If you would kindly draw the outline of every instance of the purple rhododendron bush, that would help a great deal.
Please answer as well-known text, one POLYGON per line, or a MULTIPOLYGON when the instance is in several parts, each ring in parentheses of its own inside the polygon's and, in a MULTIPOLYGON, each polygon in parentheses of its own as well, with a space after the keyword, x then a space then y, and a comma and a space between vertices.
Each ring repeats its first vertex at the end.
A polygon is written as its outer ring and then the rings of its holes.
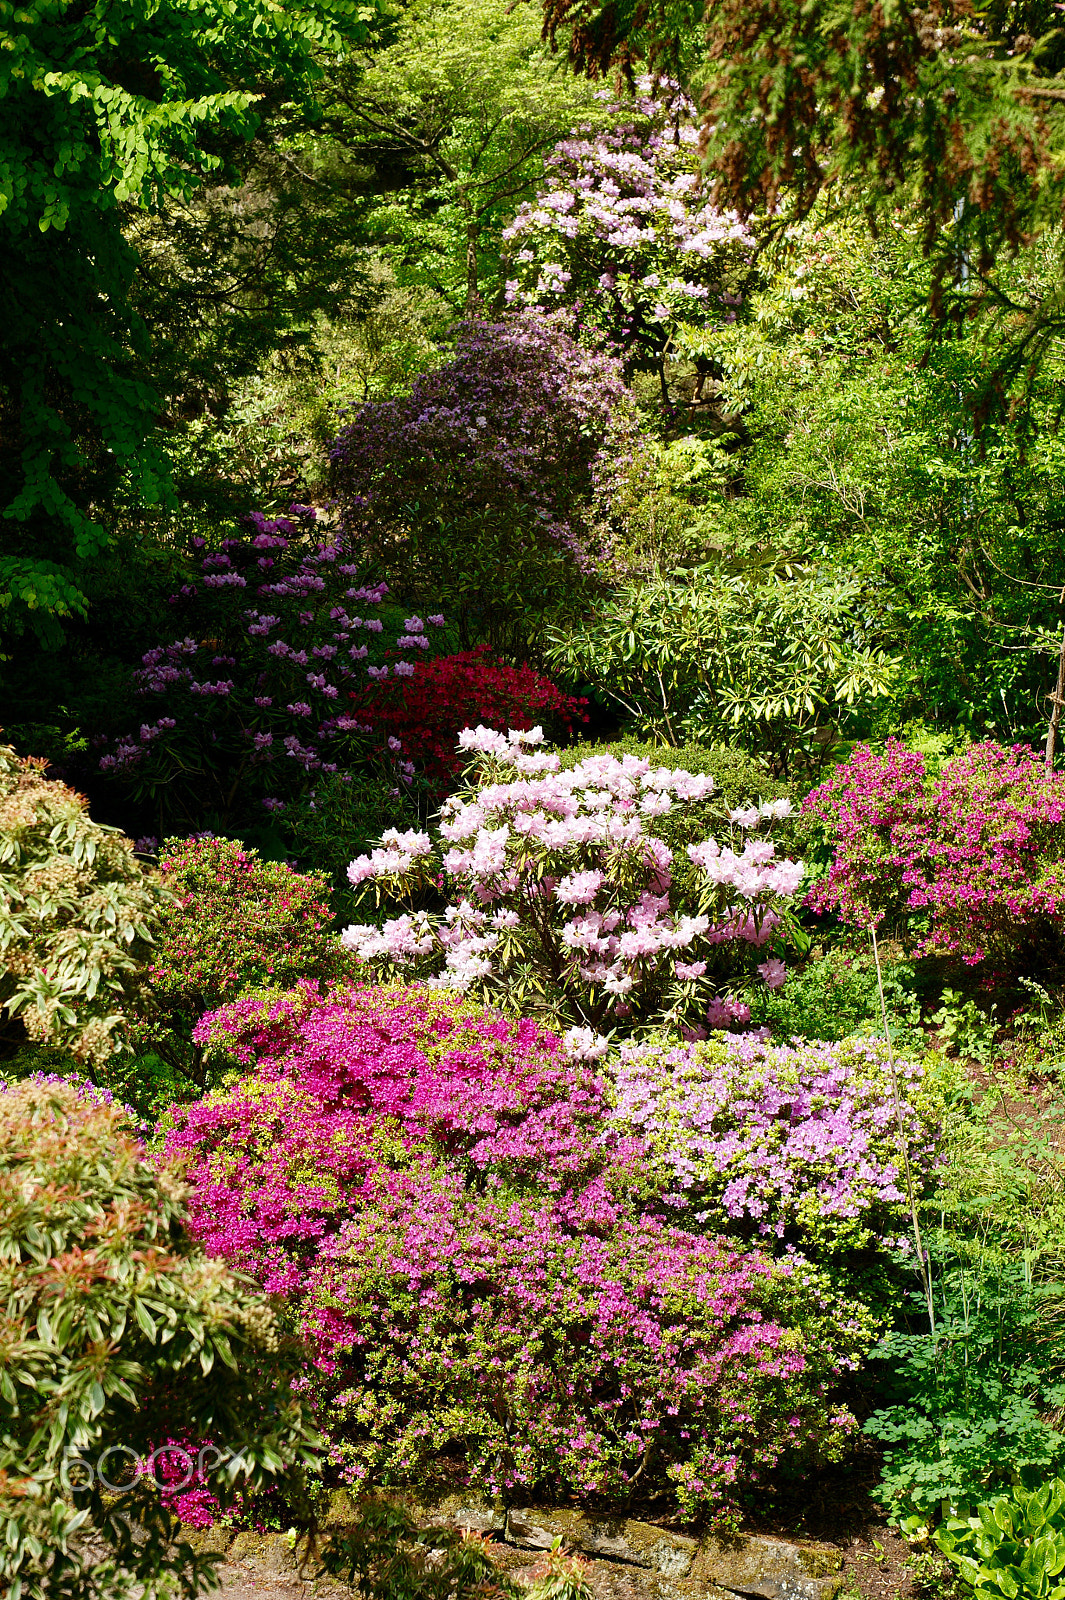
MULTIPOLYGON (((659 1052, 633 1046, 616 1062, 583 1060, 536 1021, 509 1018, 441 988, 346 984, 244 997, 205 1018, 196 1032, 208 1052, 247 1071, 229 1087, 177 1112, 165 1146, 186 1161, 191 1224, 208 1249, 253 1275, 283 1302, 308 1345, 308 1379, 334 1472, 343 1482, 573 1495, 594 1504, 643 1502, 726 1518, 767 1474, 840 1456, 856 1426, 841 1397, 843 1377, 861 1362, 877 1322, 855 1297, 838 1293, 814 1253, 900 1228, 899 1149, 886 1111, 889 1089, 871 1048, 798 1050, 722 1038, 659 1052), (821 1239, 804 1188, 815 1188, 830 1222, 821 1239)), ((920 1151, 931 1143, 912 1072, 903 1084, 910 1130, 920 1151)))
POLYGON ((946 954, 973 965, 989 955, 1014 953, 1027 943, 1059 939, 1065 895, 1065 774, 1047 771, 1042 757, 1026 746, 1003 747, 991 741, 975 745, 945 763, 939 777, 929 778, 921 755, 890 739, 880 755, 863 746, 805 801, 805 809, 820 820, 835 854, 827 874, 807 896, 812 909, 836 911, 844 920, 867 928, 886 918, 909 934, 916 955, 946 954))

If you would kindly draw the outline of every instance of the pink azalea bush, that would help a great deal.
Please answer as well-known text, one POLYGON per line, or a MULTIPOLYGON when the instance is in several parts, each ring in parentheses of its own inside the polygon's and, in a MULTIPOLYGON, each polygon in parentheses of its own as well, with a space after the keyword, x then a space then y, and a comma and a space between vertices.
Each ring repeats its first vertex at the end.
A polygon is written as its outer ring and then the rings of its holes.
MULTIPOLYGON (((756 1033, 686 1044, 661 1041, 623 1045, 613 1069, 613 1119, 648 1140, 650 1159, 664 1168, 673 1189, 667 1200, 697 1222, 728 1220, 749 1232, 772 1237, 797 1236, 804 1248, 818 1252, 861 1247, 898 1226, 903 1159, 883 1044, 875 1040, 850 1040, 840 1044, 800 1041, 788 1046, 769 1044, 756 1033)), ((935 1154, 931 1106, 922 1090, 922 1068, 908 1061, 899 1061, 904 1127, 912 1168, 920 1182, 929 1173, 935 1154)))
POLYGON ((973 965, 990 954, 1007 952, 1057 925, 1065 906, 1065 775, 1046 771, 1042 758, 1026 746, 1003 747, 989 740, 947 761, 937 779, 927 777, 922 756, 889 739, 882 754, 860 746, 827 782, 808 795, 804 809, 820 820, 835 854, 827 874, 806 899, 814 910, 837 912, 844 920, 867 927, 888 918, 913 933, 916 955, 948 954, 973 965))
POLYGON ((334 1440, 333 1461, 347 1481, 461 1487, 472 1483, 494 1498, 537 1490, 623 1504, 639 1485, 647 1495, 670 1494, 688 1513, 719 1512, 790 1455, 793 1465, 838 1456, 855 1424, 829 1397, 841 1369, 857 1364, 868 1333, 868 1319, 843 1307, 805 1264, 772 1259, 637 1213, 603 1194, 576 1224, 556 1200, 477 1192, 453 1172, 383 1173, 364 1206, 325 1247, 309 1278, 308 1315, 337 1378, 325 1414, 334 1440))
MULTIPOLYGON (((382 922, 348 926, 341 939, 360 961, 386 978, 423 979, 432 987, 504 996, 521 1005, 530 997, 573 1025, 592 1053, 604 1047, 600 1027, 665 1018, 703 1022, 710 985, 710 959, 722 945, 732 954, 762 946, 777 930, 803 875, 803 863, 777 857, 774 841, 762 833, 791 810, 789 801, 775 801, 729 813, 730 844, 721 846, 712 838, 686 845, 686 855, 698 870, 702 896, 694 914, 671 898, 673 851, 653 832, 654 820, 714 792, 712 777, 652 765, 647 758, 593 754, 564 772, 557 754, 534 748, 544 740, 540 729, 503 735, 482 727, 459 735, 473 759, 464 786, 443 805, 436 842, 427 832, 391 830, 373 852, 355 859, 348 870, 351 883, 411 904, 412 909, 382 922), (452 901, 442 915, 415 908, 416 899, 439 883, 452 901)), ((777 985, 784 978, 781 963, 765 964, 765 976, 777 985)))
POLYGON ((502 1017, 447 989, 334 985, 323 995, 307 984, 288 995, 245 996, 203 1020, 197 1033, 204 1047, 253 1070, 228 1088, 176 1113, 166 1152, 185 1161, 191 1228, 204 1244, 284 1298, 312 1353, 308 1377, 336 1473, 345 1481, 477 1489, 496 1496, 538 1490, 622 1503, 633 1494, 673 1495, 686 1510, 722 1513, 778 1463, 798 1465, 841 1452, 855 1423, 834 1397, 840 1375, 859 1361, 874 1331, 862 1305, 835 1296, 821 1272, 793 1250, 778 1258, 715 1232, 730 1220, 721 1205, 677 1222, 671 1191, 677 1183, 638 1117, 624 1114, 607 1072, 571 1056, 560 1039, 532 1021, 502 1017))

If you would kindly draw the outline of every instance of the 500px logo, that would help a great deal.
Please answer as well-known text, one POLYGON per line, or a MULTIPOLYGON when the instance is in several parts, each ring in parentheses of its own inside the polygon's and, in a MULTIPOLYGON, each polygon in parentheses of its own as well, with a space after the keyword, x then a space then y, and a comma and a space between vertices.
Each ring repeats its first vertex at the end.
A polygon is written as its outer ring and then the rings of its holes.
POLYGON ((204 1486, 209 1472, 240 1461, 248 1447, 235 1451, 210 1444, 204 1445, 194 1454, 183 1446, 168 1442, 143 1456, 128 1446, 119 1444, 109 1446, 93 1459, 75 1449, 66 1450, 60 1470, 60 1479, 64 1488, 71 1492, 85 1491, 98 1484, 110 1493, 127 1493, 141 1480, 150 1479, 158 1489, 168 1494, 181 1493, 194 1485, 204 1486))

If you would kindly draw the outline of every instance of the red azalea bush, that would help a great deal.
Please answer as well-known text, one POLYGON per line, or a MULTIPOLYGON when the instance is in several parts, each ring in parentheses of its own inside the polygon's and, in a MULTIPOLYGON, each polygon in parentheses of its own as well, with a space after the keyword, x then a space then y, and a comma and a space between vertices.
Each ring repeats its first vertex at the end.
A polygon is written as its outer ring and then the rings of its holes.
POLYGON ((528 730, 545 716, 557 718, 570 735, 575 721, 587 721, 587 699, 563 695, 552 681, 527 665, 515 666, 494 659, 485 645, 475 649, 414 663, 414 675, 378 682, 374 689, 351 692, 359 720, 371 727, 378 736, 384 735, 398 762, 412 764, 442 793, 461 769, 465 758, 456 746, 461 729, 483 725, 498 731, 528 730))
POLYGON ((232 1087, 178 1113, 166 1150, 186 1158, 192 1225, 206 1245, 286 1297, 314 1356, 312 1384, 335 1468, 345 1481, 477 1488, 492 1495, 535 1490, 619 1502, 639 1491, 719 1514, 775 1463, 830 1457, 841 1449, 854 1421, 830 1397, 839 1374, 858 1360, 872 1333, 867 1313, 832 1296, 823 1277, 798 1255, 781 1259, 674 1225, 656 1185, 647 1141, 610 1116, 609 1083, 596 1068, 568 1059, 559 1040, 530 1020, 510 1020, 443 991, 349 986, 240 999, 202 1022, 196 1035, 207 1048, 256 1069, 232 1087))
POLYGON ((989 740, 947 761, 937 779, 929 781, 922 757, 889 739, 882 755, 862 746, 806 799, 804 810, 820 820, 835 854, 828 872, 806 898, 811 909, 835 911, 845 920, 869 927, 888 916, 915 930, 915 955, 951 954, 972 965, 992 952, 1008 952, 1057 923, 1065 907, 1065 775, 1047 771, 1040 755, 1024 746, 1003 747, 989 740))

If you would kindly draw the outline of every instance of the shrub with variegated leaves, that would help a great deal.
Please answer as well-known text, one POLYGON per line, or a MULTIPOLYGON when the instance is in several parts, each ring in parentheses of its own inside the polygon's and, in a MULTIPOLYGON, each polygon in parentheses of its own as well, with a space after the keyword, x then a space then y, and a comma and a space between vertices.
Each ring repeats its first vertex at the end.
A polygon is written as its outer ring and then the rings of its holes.
POLYGON ((68 786, 45 777, 45 762, 18 756, 12 747, 0 748, 0 1005, 13 1021, 0 1031, 0 1043, 18 1044, 23 1031, 34 1041, 64 1047, 86 1062, 106 1059, 121 1038, 129 998, 152 948, 153 933, 172 898, 154 874, 145 871, 134 857, 132 844, 117 829, 97 824, 89 817, 87 801, 68 786))

